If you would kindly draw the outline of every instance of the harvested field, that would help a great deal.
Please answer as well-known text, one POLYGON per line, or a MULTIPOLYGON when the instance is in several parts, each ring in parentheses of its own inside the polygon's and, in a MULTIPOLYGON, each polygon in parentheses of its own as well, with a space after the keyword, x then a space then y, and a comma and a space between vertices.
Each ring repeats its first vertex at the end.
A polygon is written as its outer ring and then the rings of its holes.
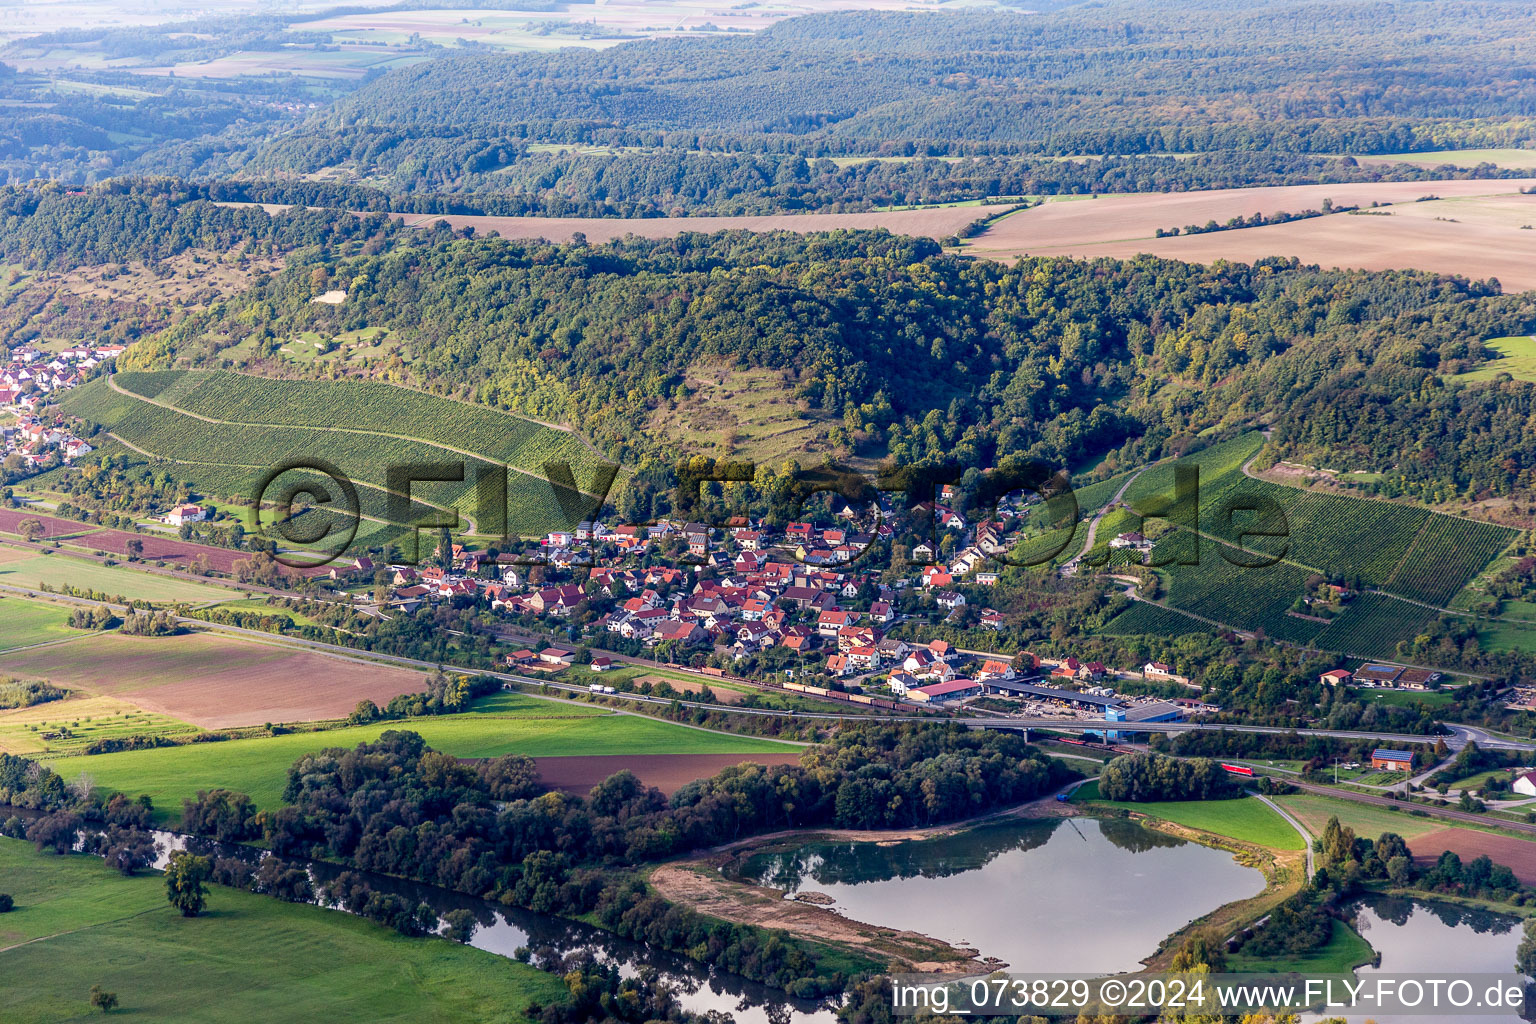
POLYGON ((100 528, 72 520, 53 517, 25 510, 13 509, 0 509, 0 532, 19 535, 20 523, 30 520, 35 520, 42 524, 44 538, 56 538, 88 533, 99 532, 100 528))
POLYGON ((747 762, 770 766, 798 763, 801 750, 787 748, 783 753, 771 752, 748 754, 663 754, 542 757, 536 758, 542 781, 549 787, 584 796, 594 785, 621 770, 630 769, 645 785, 657 787, 670 796, 693 780, 709 777, 728 767, 747 762))
POLYGON ((1520 881, 1528 885, 1536 884, 1536 842, 1475 830, 1451 828, 1434 831, 1409 839, 1408 844, 1416 862, 1422 866, 1431 863, 1447 850, 1455 852, 1464 864, 1485 853, 1494 863, 1508 866, 1520 881))
MULTIPOLYGON (((189 566, 205 557, 210 568, 226 573, 231 572, 235 561, 250 558, 250 552, 189 543, 167 535, 133 533, 121 530, 103 528, 72 520, 33 514, 22 510, 0 509, 0 532, 16 534, 22 521, 34 518, 43 524, 46 538, 75 537, 75 546, 98 552, 122 556, 127 554, 127 545, 130 540, 138 540, 143 546, 141 558, 146 561, 164 561, 189 566)), ((306 574, 325 572, 325 567, 302 571, 306 574)))
POLYGON ((746 694, 739 690, 729 689, 718 684, 709 684, 705 682, 684 681, 670 675, 664 676, 645 674, 637 677, 632 681, 636 684, 645 683, 659 684, 664 682, 676 690, 694 697, 700 694, 707 684, 717 703, 730 704, 739 703, 746 694))
MULTIPOLYGON (((442 220, 455 229, 473 227, 480 234, 496 234, 509 239, 544 239, 555 242, 569 242, 578 231, 595 244, 633 235, 646 238, 670 238, 688 232, 710 233, 727 230, 814 232, 884 228, 894 233, 939 239, 951 236, 971 222, 1006 211, 1014 204, 982 206, 954 206, 925 209, 850 213, 794 214, 724 217, 612 218, 507 217, 467 215, 393 214, 409 226, 426 226, 442 220)), ((270 214, 287 209, 287 205, 261 204, 270 214)), ((253 205, 241 203, 223 203, 230 206, 253 205)))
POLYGON ((1508 292, 1536 286, 1536 232, 1521 229, 1536 222, 1536 196, 1518 193, 1536 178, 1501 181, 1444 181, 1252 188, 1179 193, 1108 195, 1092 199, 1052 202, 1003 218, 964 247, 967 254, 1009 260, 1024 254, 1127 258, 1143 253, 1204 264, 1221 259, 1248 262, 1268 256, 1296 257, 1305 263, 1366 269, 1418 269, 1479 279, 1497 277, 1508 292), (1391 203, 1396 205, 1368 213, 1331 215, 1263 226, 1157 238, 1156 231, 1226 221, 1233 217, 1319 210, 1326 198, 1338 206, 1391 203), (1415 201, 1430 194, 1441 198, 1421 203, 1415 201))
POLYGON ((582 232, 590 242, 606 242, 632 234, 647 238, 670 238, 686 232, 710 233, 725 230, 812 232, 884 228, 894 233, 940 239, 981 218, 1004 211, 1007 205, 948 207, 918 210, 878 212, 724 217, 687 217, 634 219, 409 215, 399 215, 409 226, 425 226, 440 220, 457 229, 473 226, 478 233, 493 233, 512 239, 542 238, 560 242, 570 241, 575 233, 582 232))
POLYGON ((267 722, 297 722, 343 718, 364 698, 382 705, 396 695, 422 691, 425 677, 420 672, 346 661, 320 654, 208 634, 150 638, 105 634, 61 645, 0 657, 0 674, 48 679, 58 686, 117 697, 140 708, 212 729, 257 725, 267 722))

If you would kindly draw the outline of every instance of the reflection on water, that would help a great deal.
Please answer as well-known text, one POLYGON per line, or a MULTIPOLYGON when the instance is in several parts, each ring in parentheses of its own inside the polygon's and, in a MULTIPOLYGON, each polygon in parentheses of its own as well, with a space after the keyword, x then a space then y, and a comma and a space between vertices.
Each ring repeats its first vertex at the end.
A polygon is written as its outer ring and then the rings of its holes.
POLYGON ((1122 819, 1078 819, 1006 822, 935 839, 889 844, 831 842, 810 844, 790 850, 770 850, 743 859, 737 877, 792 893, 810 889, 833 897, 837 911, 859 921, 920 932, 1000 958, 1017 971, 1134 971, 1168 934, 1221 905, 1258 894, 1265 884, 1260 872, 1237 864, 1228 853, 1189 843, 1122 819))
MULTIPOLYGON (((1356 930, 1380 953, 1380 965, 1360 967, 1356 973, 1362 979, 1375 974, 1420 974, 1428 977, 1460 972, 1512 974, 1522 930, 1519 918, 1447 903, 1376 895, 1360 900, 1355 919, 1356 930)), ((1372 1019, 1381 1024, 1423 1024, 1430 1020, 1468 1024, 1509 1024, 1523 1020, 1517 1015, 1438 1015, 1432 1017, 1365 1013, 1347 1015, 1351 1023, 1372 1019)))
MULTIPOLYGON (((623 939, 607 931, 566 919, 508 907, 436 887, 355 869, 351 872, 377 891, 396 894, 412 904, 427 903, 441 919, 451 910, 469 910, 477 924, 469 946, 512 959, 519 947, 550 948, 562 954, 587 950, 604 960, 620 964, 624 976, 632 976, 645 966, 653 969, 674 988, 682 1006, 695 1012, 719 1011, 730 1014, 738 1024, 836 1024, 836 1015, 828 1002, 792 998, 783 991, 710 969, 707 965, 623 939)), ((255 866, 267 854, 258 849, 160 831, 153 831, 159 854, 153 866, 163 870, 172 850, 185 849, 214 858, 240 858, 255 866)), ((285 858, 292 864, 307 866, 315 891, 347 869, 336 865, 285 858)), ((6 814, 16 813, 29 818, 36 814, 6 807, 6 814)), ((327 905, 339 912, 347 912, 339 906, 327 905)))

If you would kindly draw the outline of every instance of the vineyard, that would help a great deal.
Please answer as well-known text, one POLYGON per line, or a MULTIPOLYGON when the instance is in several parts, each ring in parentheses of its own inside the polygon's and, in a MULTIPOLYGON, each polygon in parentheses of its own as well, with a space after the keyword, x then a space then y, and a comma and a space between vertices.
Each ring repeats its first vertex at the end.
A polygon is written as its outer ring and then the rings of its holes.
POLYGON ((1262 632, 1270 638, 1301 644, 1308 643, 1321 627, 1319 623, 1289 614, 1289 607, 1304 590, 1309 572, 1284 562, 1259 569, 1232 565, 1217 553, 1214 544, 1206 543, 1201 546, 1199 565, 1169 565, 1162 570, 1169 583, 1167 603, 1172 607, 1247 631, 1262 632))
POLYGON ((599 457, 570 432, 551 428, 514 415, 384 383, 368 381, 331 381, 274 379, 221 371, 208 372, 184 371, 182 383, 165 380, 167 371, 118 374, 114 379, 122 389, 169 404, 194 415, 231 422, 380 432, 469 452, 486 459, 538 473, 548 461, 564 461, 579 476, 596 466, 599 457))
POLYGON ((1396 569, 1383 585, 1383 589, 1408 598, 1442 606, 1447 605, 1466 583, 1512 542, 1515 531, 1491 524, 1464 520, 1442 515, 1432 515, 1414 538, 1396 569))
MULTIPOLYGON (((1443 606, 1515 538, 1512 529, 1445 515, 1409 505, 1308 492, 1247 477, 1241 467, 1262 446, 1262 436, 1254 432, 1213 446, 1183 461, 1199 467, 1200 540, 1198 565, 1174 564, 1189 557, 1196 539, 1188 530, 1162 534, 1153 557, 1168 585, 1168 605, 1247 631, 1261 631, 1270 638, 1375 657, 1392 657, 1397 643, 1419 634, 1435 612, 1410 601, 1443 606), (1259 496, 1273 500, 1284 514, 1287 537, 1242 536, 1245 549, 1280 556, 1283 561, 1265 568, 1236 567, 1220 556, 1220 538, 1236 545, 1252 514, 1230 511, 1229 499, 1259 496), (1306 590, 1309 578, 1319 575, 1408 598, 1404 601, 1366 592, 1357 597, 1337 620, 1327 624, 1289 611, 1306 590)), ((1127 491, 1126 500, 1147 511, 1174 497, 1175 464, 1164 462, 1144 472, 1127 491)), ((1135 515, 1117 510, 1104 519, 1105 539, 1138 523, 1135 515)), ((1144 620, 1122 616, 1114 623, 1117 634, 1144 620)), ((1148 616, 1144 625, 1183 628, 1182 624, 1148 616)))
POLYGON ((1103 627, 1100 632, 1110 635, 1160 635, 1174 637, 1190 633, 1209 631, 1210 627, 1205 623, 1168 608, 1142 601, 1137 601, 1103 627))
POLYGON ((1357 596, 1336 620, 1325 628, 1314 640, 1316 646, 1369 658, 1393 658, 1399 641, 1410 640, 1422 630, 1434 613, 1423 607, 1382 595, 1368 593, 1357 596))
MULTIPOLYGON (((340 425, 315 427, 280 424, 216 424, 109 389, 106 381, 95 381, 70 393, 63 406, 66 413, 100 425, 141 451, 177 464, 177 474, 199 492, 220 498, 251 499, 264 475, 275 466, 316 458, 334 464, 356 484, 363 517, 384 522, 361 525, 354 549, 375 545, 402 532, 389 525, 387 467, 429 463, 464 464, 464 481, 412 483, 412 503, 406 521, 436 518, 441 510, 456 510, 463 524, 478 523, 477 473, 493 469, 494 462, 462 456, 431 444, 340 425)), ((552 486, 541 478, 509 470, 507 474, 507 532, 529 537, 574 525, 562 511, 552 486)), ((560 432, 534 426, 533 440, 522 444, 523 451, 541 444, 560 459, 580 442, 560 432)), ((130 382, 167 393, 184 385, 160 375, 131 375, 130 382)), ((594 476, 589 468, 572 467, 578 482, 589 485, 594 476)), ((328 408, 326 420, 348 422, 335 408, 328 408)), ((527 430, 527 421, 508 418, 514 432, 527 430)), ((470 438, 461 436, 456 447, 467 450, 470 438)), ((261 385, 290 383, 244 378, 261 385)), ((404 389, 392 389, 405 396, 424 397, 404 389)), ((585 466, 596 460, 587 452, 585 466)), ((377 406, 370 416, 382 416, 377 406)))

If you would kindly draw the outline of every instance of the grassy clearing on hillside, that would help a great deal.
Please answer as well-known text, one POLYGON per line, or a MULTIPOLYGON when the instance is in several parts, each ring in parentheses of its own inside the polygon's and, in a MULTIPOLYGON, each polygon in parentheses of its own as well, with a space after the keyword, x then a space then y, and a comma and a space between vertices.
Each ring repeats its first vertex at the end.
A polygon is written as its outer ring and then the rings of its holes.
POLYGON ((1456 379, 1464 381, 1492 380, 1501 373, 1508 373, 1517 380, 1536 381, 1536 336, 1514 336, 1485 341, 1484 346, 1501 354, 1501 358, 1488 361, 1475 369, 1459 375, 1456 379))
POLYGON ((565 987, 554 975, 443 939, 412 939, 343 913, 211 885, 208 911, 200 918, 184 919, 167 904, 161 876, 151 873, 125 879, 93 856, 43 856, 21 841, 0 838, 0 880, 16 900, 16 910, 0 917, 0 949, 0 961, 6 1024, 39 1024, 102 1019, 88 1003, 90 986, 97 983, 120 998, 119 1015, 167 1024, 282 1024, 302 1020, 324 1020, 336 1024, 519 1021, 528 1002, 557 1002, 565 987))
POLYGON ((681 401, 656 409, 648 426, 672 436, 682 444, 718 455, 741 454, 762 462, 777 463, 807 451, 827 426, 806 416, 781 374, 765 369, 744 370, 725 364, 701 361, 687 372, 687 382, 693 393, 681 401))
POLYGON ((1226 800, 1138 803, 1105 801, 1100 799, 1097 781, 1081 786, 1074 796, 1074 802, 1093 802, 1099 805, 1131 811, 1272 849, 1285 850, 1304 850, 1305 844, 1295 829, 1278 814, 1259 800, 1249 797, 1226 800))
POLYGON ((0 584, 36 588, 46 585, 56 588, 67 585, 156 602, 183 602, 194 604, 224 600, 232 594, 230 590, 138 570, 123 565, 111 566, 65 555, 39 553, 29 558, 0 563, 0 584))
POLYGON ((1482 651, 1512 650, 1527 654, 1536 653, 1536 625, 1519 622, 1495 622, 1480 624, 1478 630, 1478 642, 1482 651))
POLYGON ((71 610, 63 606, 17 598, 0 598, 0 651, 69 637, 83 635, 80 631, 70 629, 67 624, 71 610))
POLYGON ((558 704, 512 693, 493 698, 476 712, 278 736, 58 759, 50 764, 68 780, 85 771, 99 787, 151 795, 161 816, 179 812, 182 799, 194 796, 197 790, 223 787, 248 793, 260 808, 278 807, 288 768, 304 754, 331 747, 349 747, 375 739, 387 729, 406 729, 420 733, 431 747, 459 757, 483 758, 515 753, 542 756, 629 754, 781 752, 789 748, 778 742, 708 732, 644 717, 607 712, 576 703, 558 704))
POLYGON ((30 756, 49 755, 56 756, 78 753, 97 740, 146 735, 183 735, 199 731, 195 725, 167 716, 145 711, 127 702, 108 696, 78 696, 29 707, 0 711, 0 752, 30 756))

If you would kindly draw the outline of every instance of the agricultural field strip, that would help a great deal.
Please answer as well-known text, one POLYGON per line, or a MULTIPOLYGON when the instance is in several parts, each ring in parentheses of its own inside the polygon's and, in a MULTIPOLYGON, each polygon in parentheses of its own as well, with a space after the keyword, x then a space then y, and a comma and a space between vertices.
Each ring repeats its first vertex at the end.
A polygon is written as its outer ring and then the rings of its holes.
MULTIPOLYGON (((495 461, 482 454, 413 436, 366 428, 279 422, 264 422, 221 419, 199 413, 127 390, 118 384, 115 373, 107 378, 109 387, 119 394, 208 423, 225 426, 259 428, 280 427, 290 429, 324 432, 369 435, 409 442, 439 449, 468 458, 490 462, 495 461)), ((546 479, 538 472, 508 463, 506 468, 542 481, 546 479)), ((582 491, 593 497, 598 496, 582 491)))

